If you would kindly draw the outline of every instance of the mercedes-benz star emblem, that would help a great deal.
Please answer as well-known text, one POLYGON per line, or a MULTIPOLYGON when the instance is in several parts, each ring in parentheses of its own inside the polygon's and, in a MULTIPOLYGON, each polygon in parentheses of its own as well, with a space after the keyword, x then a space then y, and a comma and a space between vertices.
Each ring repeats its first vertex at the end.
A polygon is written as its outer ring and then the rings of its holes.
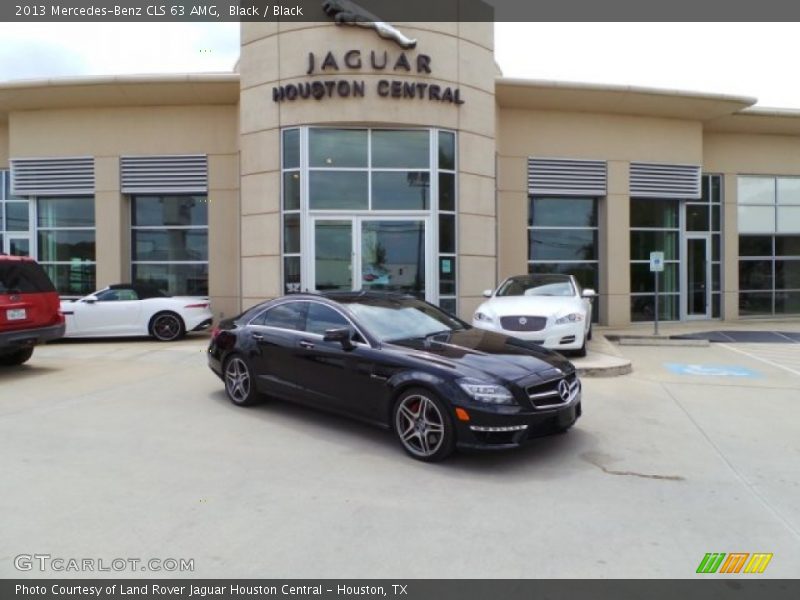
POLYGON ((522 325, 526 325, 527 323, 527 318, 525 317, 520 317, 519 320, 519 324, 522 325))
POLYGON ((569 385, 565 379, 562 379, 558 385, 558 391, 559 395, 564 402, 568 402, 570 395, 570 389, 569 385))

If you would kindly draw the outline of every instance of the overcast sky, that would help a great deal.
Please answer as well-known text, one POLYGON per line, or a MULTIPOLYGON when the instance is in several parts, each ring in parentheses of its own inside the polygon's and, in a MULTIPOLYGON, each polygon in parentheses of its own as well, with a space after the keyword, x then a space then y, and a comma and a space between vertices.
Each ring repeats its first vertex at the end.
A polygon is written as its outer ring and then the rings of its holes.
MULTIPOLYGON (((795 72, 800 23, 515 23, 496 25, 496 59, 507 77, 620 84, 754 96, 761 106, 800 108, 800 89, 795 72)), ((1 23, 0 28, 0 81, 35 78, 142 73, 231 71, 239 53, 239 23, 178 24, 112 23, 17 24, 1 23)))

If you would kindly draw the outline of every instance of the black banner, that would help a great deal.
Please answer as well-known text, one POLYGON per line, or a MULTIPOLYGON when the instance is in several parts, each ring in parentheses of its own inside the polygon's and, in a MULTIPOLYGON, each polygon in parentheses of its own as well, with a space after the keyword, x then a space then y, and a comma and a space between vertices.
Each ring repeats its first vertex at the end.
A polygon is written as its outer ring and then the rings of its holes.
POLYGON ((272 579, 250 580, 76 580, 0 580, 0 597, 4 600, 32 598, 55 600, 129 600, 141 598, 215 600, 263 600, 269 598, 282 598, 286 600, 352 600, 361 599, 376 600, 381 598, 411 600, 579 600, 584 598, 594 600, 660 599, 703 600, 796 600, 800 595, 800 580, 782 580, 754 579, 758 574, 710 580, 417 580, 282 580, 272 579))
POLYGON ((260 0, 4 0, 0 5, 0 22, 166 22, 281 21, 292 22, 337 20, 341 22, 373 21, 398 22, 476 22, 480 21, 521 22, 589 21, 600 22, 623 21, 702 21, 706 22, 789 21, 800 20, 800 3, 783 0, 763 0, 756 2, 741 0, 669 0, 478 0, 322 0, 298 0, 291 2, 260 0))

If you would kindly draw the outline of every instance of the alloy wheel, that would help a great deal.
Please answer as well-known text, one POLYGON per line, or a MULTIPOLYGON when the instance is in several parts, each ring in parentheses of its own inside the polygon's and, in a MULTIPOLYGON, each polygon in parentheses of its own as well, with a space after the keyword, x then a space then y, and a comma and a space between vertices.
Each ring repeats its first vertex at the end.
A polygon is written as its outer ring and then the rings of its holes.
POLYGON ((418 394, 413 394, 402 399, 396 411, 395 422, 396 431, 403 445, 412 455, 424 458, 428 458, 436 454, 443 444, 445 437, 445 423, 443 414, 434 402, 425 396, 418 394))
POLYGON ((153 333, 156 338, 161 341, 171 341, 176 339, 180 336, 182 328, 182 324, 177 316, 170 314, 164 314, 158 316, 153 323, 153 333))
POLYGON ((237 404, 243 404, 247 402, 250 396, 250 378, 249 369, 242 359, 238 357, 234 357, 228 363, 225 370, 225 382, 226 390, 230 398, 237 404))

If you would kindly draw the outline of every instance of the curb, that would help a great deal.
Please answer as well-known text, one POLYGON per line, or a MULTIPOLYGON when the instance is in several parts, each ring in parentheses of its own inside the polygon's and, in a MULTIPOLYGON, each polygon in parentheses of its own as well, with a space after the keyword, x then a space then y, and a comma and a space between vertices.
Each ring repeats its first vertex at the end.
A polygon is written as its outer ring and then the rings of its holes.
POLYGON ((706 339, 681 339, 654 337, 620 337, 615 341, 621 346, 657 346, 690 347, 709 347, 710 341, 706 339))
POLYGON ((586 377, 615 377, 630 374, 633 370, 631 362, 627 361, 626 363, 618 365, 605 367, 581 367, 576 364, 576 369, 579 376, 586 377))

